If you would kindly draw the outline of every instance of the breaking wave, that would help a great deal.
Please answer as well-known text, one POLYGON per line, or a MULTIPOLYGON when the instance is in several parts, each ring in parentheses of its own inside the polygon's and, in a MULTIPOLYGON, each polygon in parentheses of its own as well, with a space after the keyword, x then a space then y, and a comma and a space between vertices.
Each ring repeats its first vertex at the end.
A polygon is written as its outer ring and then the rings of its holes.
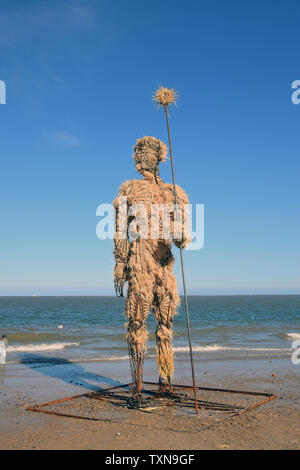
POLYGON ((29 344, 24 345, 14 346, 9 345, 7 349, 8 352, 27 352, 46 351, 50 351, 61 350, 67 347, 78 346, 79 346, 80 342, 63 342, 59 343, 29 344))
MULTIPOLYGON (((262 352, 288 352, 290 348, 247 348, 231 347, 221 346, 217 344, 213 344, 215 345, 199 346, 193 346, 193 351, 198 352, 203 352, 226 351, 246 351, 253 352, 251 351, 262 352)), ((189 348, 190 347, 187 346, 183 347, 174 347, 174 351, 177 352, 189 352, 189 348)))

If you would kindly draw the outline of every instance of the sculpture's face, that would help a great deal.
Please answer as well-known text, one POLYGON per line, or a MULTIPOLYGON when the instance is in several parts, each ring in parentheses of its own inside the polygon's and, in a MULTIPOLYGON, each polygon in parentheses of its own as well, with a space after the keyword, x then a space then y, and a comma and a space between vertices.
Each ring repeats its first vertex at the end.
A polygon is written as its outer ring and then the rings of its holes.
POLYGON ((155 175, 157 175, 160 161, 164 161, 166 159, 167 149, 166 145, 161 141, 154 137, 146 136, 142 138, 137 140, 134 150, 135 152, 134 157, 136 164, 136 168, 141 174, 144 171, 150 172, 155 175))
POLYGON ((145 145, 137 145, 135 149, 135 153, 134 157, 135 161, 135 165, 138 172, 147 171, 157 175, 159 165, 159 161, 157 151, 152 148, 148 145, 144 144, 145 145))

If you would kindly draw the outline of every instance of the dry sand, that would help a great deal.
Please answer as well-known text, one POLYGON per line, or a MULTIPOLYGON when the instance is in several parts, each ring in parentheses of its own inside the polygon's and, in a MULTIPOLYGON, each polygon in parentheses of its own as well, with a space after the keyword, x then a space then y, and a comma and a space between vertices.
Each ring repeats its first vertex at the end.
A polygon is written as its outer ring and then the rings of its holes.
MULTIPOLYGON (((80 411, 86 415, 97 412, 99 406, 101 421, 88 421, 26 411, 26 407, 53 400, 83 393, 129 381, 128 363, 72 363, 52 365, 20 364, 2 366, 0 370, 0 449, 130 449, 160 450, 233 449, 300 449, 300 411, 299 388, 300 366, 292 365, 290 359, 266 359, 254 360, 247 358, 238 360, 220 360, 196 361, 196 373, 198 385, 221 388, 234 388, 240 390, 257 390, 278 395, 276 399, 246 414, 219 422, 210 429, 203 430, 204 420, 216 421, 216 415, 202 410, 197 418, 192 412, 188 415, 181 416, 175 412, 161 410, 150 413, 111 406, 101 407, 101 403, 94 400, 91 406, 88 402, 76 401, 68 402, 68 409, 75 413, 80 411)), ((190 383, 189 362, 177 361, 175 383, 190 383)), ((154 362, 148 361, 145 368, 145 380, 154 380, 156 371, 154 362)), ((64 410, 58 406, 57 411, 64 410)))

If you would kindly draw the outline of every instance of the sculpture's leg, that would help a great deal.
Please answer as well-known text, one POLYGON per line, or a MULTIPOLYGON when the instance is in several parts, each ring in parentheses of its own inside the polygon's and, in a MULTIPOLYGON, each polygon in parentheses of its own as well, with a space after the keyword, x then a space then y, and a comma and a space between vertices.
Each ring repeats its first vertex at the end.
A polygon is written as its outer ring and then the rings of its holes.
POLYGON ((153 308, 155 317, 157 321, 156 336, 157 358, 159 373, 159 380, 161 391, 165 393, 172 393, 172 379, 174 370, 172 340, 172 323, 173 317, 176 312, 176 307, 167 293, 165 296, 158 298, 156 304, 153 308))
POLYGON ((145 322, 149 312, 150 302, 141 295, 131 291, 128 294, 126 308, 126 312, 128 320, 127 329, 127 338, 131 371, 133 386, 133 399, 136 401, 141 401, 142 395, 143 365, 147 339, 147 334, 145 322))

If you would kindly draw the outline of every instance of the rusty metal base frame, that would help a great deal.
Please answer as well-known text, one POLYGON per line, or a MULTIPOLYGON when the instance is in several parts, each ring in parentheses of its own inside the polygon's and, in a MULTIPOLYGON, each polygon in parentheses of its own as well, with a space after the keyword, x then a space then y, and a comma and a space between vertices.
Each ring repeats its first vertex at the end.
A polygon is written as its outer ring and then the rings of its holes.
MULTIPOLYGON (((183 385, 173 385, 173 394, 165 395, 161 393, 158 383, 152 382, 144 382, 148 387, 143 389, 143 399, 138 403, 134 402, 131 397, 133 383, 130 383, 86 393, 36 405, 32 407, 26 407, 28 411, 45 413, 65 417, 95 421, 99 421, 114 422, 114 418, 84 416, 57 411, 52 408, 58 405, 73 400, 87 398, 106 402, 113 406, 130 409, 134 409, 148 413, 154 413, 158 410, 166 409, 179 410, 181 413, 187 410, 190 417, 195 407, 194 397, 190 394, 194 387, 183 385)), ((223 415, 223 419, 202 428, 202 430, 208 429, 219 422, 235 416, 239 416, 260 406, 276 398, 276 395, 255 391, 246 391, 205 387, 197 387, 199 415, 193 415, 196 417, 201 416, 203 410, 209 410, 208 412, 216 412, 218 416, 223 415), (209 394, 230 396, 231 394, 237 396, 260 397, 263 398, 249 405, 251 406, 231 403, 232 396, 230 401, 225 403, 201 399, 201 392, 205 392, 209 394)))

